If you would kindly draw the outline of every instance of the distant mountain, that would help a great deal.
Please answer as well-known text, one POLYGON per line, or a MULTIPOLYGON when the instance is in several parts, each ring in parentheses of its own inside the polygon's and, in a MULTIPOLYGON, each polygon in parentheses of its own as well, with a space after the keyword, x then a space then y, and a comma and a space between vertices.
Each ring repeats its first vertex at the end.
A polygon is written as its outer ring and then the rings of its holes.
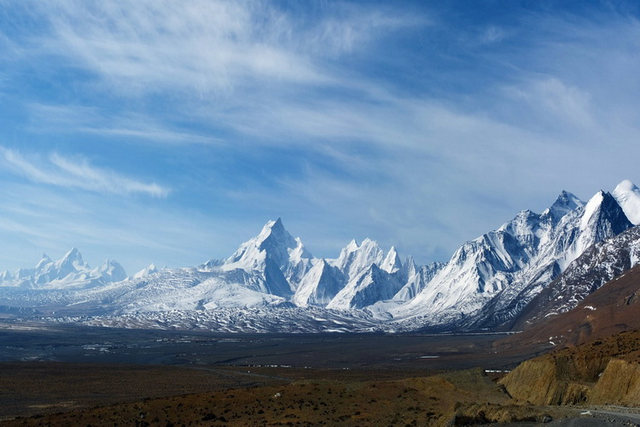
MULTIPOLYGON (((132 325, 177 323, 187 325, 206 324, 235 331, 276 331, 288 329, 276 318, 297 320, 309 331, 332 330, 383 331, 490 329, 517 322, 545 292, 554 295, 555 301, 583 298, 598 287, 592 286, 577 295, 569 277, 592 272, 602 266, 602 262, 584 263, 585 256, 609 239, 633 234, 633 224, 629 219, 640 213, 640 190, 628 181, 623 181, 612 194, 600 191, 586 203, 564 190, 549 208, 540 214, 525 210, 499 228, 466 243, 454 253, 449 262, 417 266, 410 256, 403 261, 394 247, 385 252, 372 240, 350 241, 335 259, 314 258, 299 238, 291 237, 280 219, 267 222, 258 235, 246 241, 227 259, 211 260, 196 268, 158 269, 153 265, 128 278, 119 265, 111 261, 92 271, 75 249, 55 263, 45 256, 35 268, 0 275, 0 305, 38 308, 41 313, 54 313, 58 316, 109 316, 111 324, 122 324, 114 316, 120 316, 132 325)), ((627 268, 633 264, 633 256, 616 271, 627 268)), ((620 246, 636 245, 632 237, 620 246)))
POLYGON ((84 261, 81 254, 76 248, 72 248, 62 259, 54 262, 45 253, 34 268, 20 269, 13 274, 7 271, 0 274, 0 286, 5 286, 34 289, 52 289, 87 288, 124 280, 128 276, 120 264, 112 260, 106 260, 100 267, 93 269, 84 261))
MULTIPOLYGON (((282 223, 281 219, 267 222, 258 236, 242 244, 234 254, 218 266, 214 267, 211 271, 218 269, 224 272, 230 272, 236 270, 241 270, 251 275, 257 290, 269 294, 285 297, 292 296, 303 276, 307 273, 311 266, 312 256, 305 248, 299 238, 294 238, 287 232, 282 223)), ((210 262, 204 265, 210 265, 217 264, 210 262)))

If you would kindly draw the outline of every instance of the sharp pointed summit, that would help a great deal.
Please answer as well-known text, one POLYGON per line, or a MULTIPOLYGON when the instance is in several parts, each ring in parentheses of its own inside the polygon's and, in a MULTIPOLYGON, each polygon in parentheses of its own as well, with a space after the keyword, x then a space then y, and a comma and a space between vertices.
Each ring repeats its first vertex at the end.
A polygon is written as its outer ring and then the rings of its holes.
POLYGON ((398 253, 395 248, 392 246, 381 265, 381 269, 390 273, 394 273, 402 268, 402 263, 398 253))
POLYGON ((585 205, 585 203, 577 197, 571 193, 563 190, 560 194, 556 200, 552 205, 547 211, 551 214, 554 220, 558 221, 568 213, 576 209, 585 205))
POLYGON ((63 265, 68 264, 81 265, 85 265, 85 263, 80 252, 79 251, 76 247, 73 247, 70 251, 66 253, 62 260, 59 262, 63 265))
POLYGON ((292 253, 297 254, 299 258, 311 258, 312 256, 304 247, 301 241, 292 237, 285 228, 280 218, 275 221, 270 221, 265 224, 259 235, 241 244, 237 251, 224 262, 228 266, 233 265, 233 268, 241 268, 250 271, 257 265, 264 262, 268 258, 280 267, 286 266, 292 253))

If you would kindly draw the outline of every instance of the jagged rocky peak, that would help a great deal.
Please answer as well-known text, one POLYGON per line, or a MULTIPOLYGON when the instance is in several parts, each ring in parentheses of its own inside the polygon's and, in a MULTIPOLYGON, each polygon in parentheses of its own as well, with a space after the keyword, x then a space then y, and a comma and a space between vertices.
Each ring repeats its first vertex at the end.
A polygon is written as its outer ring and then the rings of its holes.
POLYGON ((640 224, 640 190, 631 180, 624 180, 616 187, 612 193, 612 195, 617 201, 622 208, 629 220, 635 225, 640 224))
POLYGON ((333 264, 348 276, 349 279, 353 279, 367 269, 373 264, 381 265, 384 260, 384 254, 376 242, 366 237, 360 245, 353 239, 345 248, 343 248, 339 257, 333 264))
POLYGON ((279 267, 282 268, 287 266, 292 258, 298 261, 304 259, 311 259, 312 255, 307 251, 299 238, 293 238, 285 228, 280 218, 275 221, 268 221, 262 229, 259 235, 243 243, 235 253, 224 262, 228 265, 235 265, 239 267, 252 269, 256 265, 265 262, 267 257, 279 267))
POLYGON ((73 247, 63 258, 62 260, 58 261, 60 267, 64 266, 85 267, 87 266, 83 259, 81 254, 77 248, 73 247))
MULTIPOLYGON (((310 258, 311 254, 307 251, 299 238, 293 238, 285 228, 280 217, 275 221, 270 221, 264 226, 259 238, 261 241, 259 248, 265 250, 270 250, 279 251, 283 249, 288 249, 287 253, 281 254, 286 258, 291 252, 296 251, 302 258, 310 258)), ((280 254, 275 253, 271 256, 275 257, 280 254)), ((275 259, 273 260, 277 262, 279 260, 275 259)))
POLYGON ((563 190, 555 201, 543 214, 549 214, 557 221, 568 213, 575 210, 579 207, 583 207, 585 204, 583 201, 571 193, 563 190))
POLYGON ((366 237, 359 246, 354 239, 345 249, 350 253, 358 253, 361 259, 373 259, 380 260, 378 263, 381 261, 381 255, 383 255, 382 251, 378 245, 377 242, 366 237))
POLYGON ((381 269, 390 273, 394 273, 402 268, 402 263, 396 248, 392 246, 385 258, 380 267, 381 269))

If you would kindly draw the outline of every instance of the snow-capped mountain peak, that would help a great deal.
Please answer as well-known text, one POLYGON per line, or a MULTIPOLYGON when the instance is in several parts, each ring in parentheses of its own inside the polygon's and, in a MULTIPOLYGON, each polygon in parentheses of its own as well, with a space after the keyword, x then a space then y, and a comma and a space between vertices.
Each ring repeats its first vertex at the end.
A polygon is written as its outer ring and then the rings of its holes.
POLYGON ((55 263, 57 268, 85 267, 88 265, 84 261, 81 254, 77 248, 73 247, 70 251, 66 253, 64 257, 60 260, 55 263))
POLYGON ((305 248, 300 239, 292 237, 284 227, 283 222, 279 220, 266 222, 259 235, 243 243, 234 254, 222 263, 208 262, 204 266, 212 270, 218 269, 228 272, 236 270, 241 270, 256 277, 252 287, 280 296, 289 296, 294 293, 303 276, 312 266, 312 256, 305 248))
POLYGON ((560 194, 556 200, 543 214, 549 214, 557 221, 568 213, 576 209, 585 205, 585 203, 577 197, 571 193, 563 190, 560 194))
POLYGON ((35 268, 38 270, 44 268, 44 266, 50 263, 52 263, 52 260, 48 257, 46 253, 43 253, 41 260, 38 263, 35 268))
POLYGON ((589 200, 585 206, 584 213, 581 220, 580 225, 580 229, 583 230, 587 229, 589 224, 598 213, 604 201, 605 194, 602 190, 597 193, 589 200))
MULTIPOLYGON (((585 207, 580 226, 581 231, 598 222, 605 220, 610 226, 615 236, 632 226, 622 208, 611 194, 600 191, 591 198, 585 207)), ((608 231, 602 230, 597 230, 597 232, 605 233, 608 231)), ((602 240, 602 237, 596 240, 602 240)))
POLYGON ((291 236, 285 228, 280 218, 275 221, 268 221, 262 229, 259 235, 243 243, 235 253, 225 261, 226 269, 240 268, 246 271, 251 271, 263 264, 267 258, 276 264, 279 268, 286 267, 289 263, 290 258, 294 258, 298 261, 304 259, 309 259, 313 257, 304 247, 300 239, 296 239, 291 236))
POLYGON ((118 282, 126 279, 127 275, 123 267, 117 262, 113 260, 106 260, 101 266, 97 268, 92 271, 92 275, 103 277, 105 279, 109 282, 118 282))
POLYGON ((613 196, 621 206, 629 220, 636 225, 640 225, 640 190, 634 183, 629 180, 624 180, 616 187, 612 193, 613 196))
POLYGON ((134 274, 132 278, 135 279, 139 279, 150 275, 158 272, 159 271, 155 264, 151 263, 150 265, 141 270, 134 274))
POLYGON ((380 266, 381 269, 389 273, 394 273, 402 268, 402 263, 398 253, 393 245, 380 266))
POLYGON ((366 237, 359 246, 355 240, 351 241, 346 247, 342 249, 340 256, 332 264, 345 273, 350 280, 356 277, 373 264, 381 265, 384 260, 384 254, 376 242, 366 237))

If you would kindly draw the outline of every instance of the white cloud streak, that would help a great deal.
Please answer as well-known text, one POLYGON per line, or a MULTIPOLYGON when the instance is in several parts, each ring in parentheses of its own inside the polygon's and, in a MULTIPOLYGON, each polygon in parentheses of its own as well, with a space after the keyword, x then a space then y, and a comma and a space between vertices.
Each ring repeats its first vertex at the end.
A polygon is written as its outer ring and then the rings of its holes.
POLYGON ((67 188, 75 188, 95 192, 121 195, 140 194, 158 198, 165 198, 169 193, 170 189, 154 183, 145 183, 120 175, 113 171, 92 166, 86 159, 76 159, 72 160, 55 153, 50 155, 46 162, 35 158, 28 161, 19 151, 0 147, 1 163, 5 168, 23 176, 33 182, 67 188))
POLYGON ((31 132, 40 134, 57 133, 72 134, 76 133, 144 140, 159 144, 175 144, 218 145, 222 143, 220 139, 207 135, 203 135, 192 132, 172 129, 170 125, 152 116, 138 113, 121 113, 109 111, 102 111, 97 108, 93 108, 75 105, 51 105, 39 103, 28 104, 32 122, 28 128, 31 132))
MULTIPOLYGON (((379 2, 369 5, 330 3, 318 13, 290 14, 265 1, 105 2, 62 0, 55 2, 27 2, 49 27, 20 49, 22 59, 55 60, 59 71, 82 72, 81 89, 90 108, 32 103, 33 128, 150 141, 219 145, 224 160, 258 148, 277 152, 293 148, 307 156, 308 166, 297 176, 275 179, 277 188, 258 182, 251 169, 262 169, 277 177, 279 166, 240 162, 242 183, 256 183, 223 189, 234 202, 228 215, 251 211, 255 215, 315 215, 315 223, 352 227, 342 233, 350 238, 370 230, 385 230, 391 245, 394 237, 405 236, 409 251, 441 245, 450 248, 494 227, 521 208, 545 208, 562 187, 588 198, 593 190, 613 184, 637 170, 634 154, 640 134, 637 118, 640 65, 637 44, 640 26, 634 19, 575 20, 563 15, 512 15, 517 25, 488 24, 475 29, 457 28, 428 20, 426 11, 414 15, 395 7, 381 10, 379 2), (439 26, 451 44, 442 49, 428 45, 440 41, 421 31, 424 52, 408 52, 396 78, 409 84, 398 91, 390 52, 380 48, 399 30, 439 26), (462 76, 448 69, 436 69, 438 60, 467 68, 462 76), (161 115, 138 106, 160 101, 167 104, 161 115), (187 117, 196 125, 192 133, 174 124, 187 117), (330 166, 310 160, 317 153, 334 161, 330 166), (441 78, 433 83, 423 82, 432 76, 441 78), (103 97, 114 103, 102 106, 103 97)), ((85 160, 55 155, 25 159, 18 151, 3 150, 3 165, 35 182, 99 192, 167 197, 169 189, 98 168, 85 160)), ((332 235, 328 225, 316 235, 332 235)), ((193 190, 211 196, 211 188, 193 190)))
POLYGON ((185 89, 203 92, 226 92, 247 78, 280 79, 290 82, 315 82, 325 80, 315 70, 305 55, 296 54, 280 43, 291 43, 292 24, 285 16, 259 2, 224 2, 196 0, 192 2, 170 2, 140 1, 126 4, 126 12, 121 3, 91 3, 79 1, 62 1, 50 10, 50 20, 55 36, 45 45, 48 51, 66 55, 78 65, 96 72, 123 93, 154 92, 185 89))
POLYGON ((50 33, 37 40, 40 52, 55 57, 65 57, 71 64, 94 72, 122 95, 133 96, 143 93, 156 93, 185 90, 203 95, 218 94, 225 96, 237 89, 253 88, 262 85, 333 85, 339 82, 329 63, 356 51, 364 51, 377 38, 394 30, 428 24, 423 18, 391 8, 362 8, 339 3, 324 7, 316 13, 309 11, 304 19, 293 19, 290 14, 267 1, 224 1, 196 0, 188 2, 168 2, 145 0, 133 2, 93 2, 70 0, 61 0, 55 3, 31 2, 32 9, 50 25, 50 33))

